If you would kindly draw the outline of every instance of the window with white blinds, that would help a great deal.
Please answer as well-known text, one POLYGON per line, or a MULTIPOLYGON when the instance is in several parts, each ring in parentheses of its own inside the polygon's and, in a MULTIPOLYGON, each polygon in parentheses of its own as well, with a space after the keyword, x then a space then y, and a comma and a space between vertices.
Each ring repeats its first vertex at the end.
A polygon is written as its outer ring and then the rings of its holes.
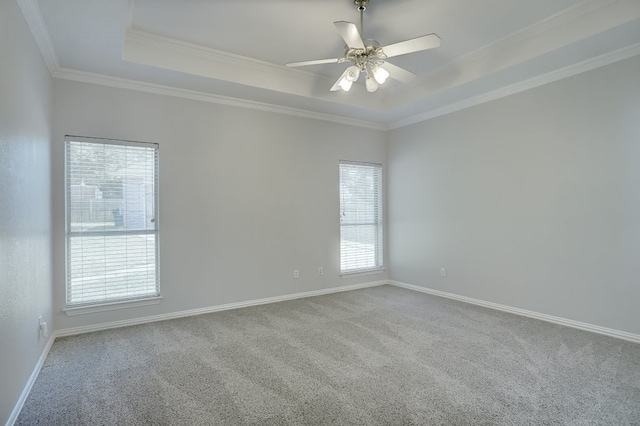
POLYGON ((66 182, 67 270, 66 303, 68 307, 92 305, 159 296, 158 233, 158 145, 154 144, 74 137, 67 136, 65 148, 66 182))
POLYGON ((342 161, 339 166, 340 196, 340 257, 342 273, 350 273, 379 268, 383 267, 382 172, 382 166, 377 164, 358 163, 342 161))

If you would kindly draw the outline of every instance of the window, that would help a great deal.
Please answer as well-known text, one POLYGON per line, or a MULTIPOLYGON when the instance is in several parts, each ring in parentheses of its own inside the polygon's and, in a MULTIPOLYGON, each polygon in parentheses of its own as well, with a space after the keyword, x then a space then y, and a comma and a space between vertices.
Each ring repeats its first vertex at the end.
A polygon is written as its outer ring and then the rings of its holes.
POLYGON ((66 301, 67 308, 159 297, 158 236, 158 146, 154 144, 74 137, 67 136, 65 147, 66 184, 67 272, 66 301))
POLYGON ((340 245, 341 273, 356 273, 383 267, 383 249, 382 192, 382 166, 377 164, 357 163, 342 161, 340 165, 340 245))

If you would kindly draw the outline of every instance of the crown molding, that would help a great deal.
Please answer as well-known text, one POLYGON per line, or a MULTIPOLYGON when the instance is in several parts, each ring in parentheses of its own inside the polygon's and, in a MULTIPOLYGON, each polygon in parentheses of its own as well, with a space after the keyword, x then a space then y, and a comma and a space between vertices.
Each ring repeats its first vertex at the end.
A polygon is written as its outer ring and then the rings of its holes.
POLYGON ((640 18, 640 3, 635 0, 584 0, 560 12, 535 23, 504 38, 459 57, 402 87, 387 100, 387 108, 392 109, 402 107, 432 96, 437 93, 452 89, 483 77, 536 58, 547 53, 570 45, 576 42, 624 24, 632 20, 640 18))
POLYGON ((352 89, 348 97, 327 90, 335 81, 331 78, 313 73, 218 50, 203 46, 166 37, 160 35, 133 29, 125 33, 122 55, 123 60, 154 67, 265 89, 278 92, 371 110, 381 110, 383 106, 381 97, 372 98, 363 87, 357 86, 352 89), (318 89, 325 86, 325 90, 318 89))
POLYGON ((483 57, 502 52, 510 47, 529 39, 533 38, 547 31, 570 22, 589 13, 596 11, 619 0, 584 0, 571 6, 504 37, 458 57, 441 67, 435 69, 434 72, 443 70, 448 71, 454 69, 458 69, 465 65, 483 57))
MULTIPOLYGON (((95 84, 206 102, 276 113, 337 123, 352 126, 384 131, 386 127, 384 124, 362 120, 353 119, 330 114, 321 113, 260 102, 241 99, 185 89, 70 69, 61 67, 56 52, 40 10, 37 0, 16 0, 25 18, 48 68, 54 78, 95 84)), ((135 30, 128 30, 127 34, 135 41, 142 41, 180 51, 185 49, 203 58, 213 58, 232 65, 250 66, 252 69, 279 75, 285 78, 313 78, 316 82, 319 77, 316 74, 300 70, 293 70, 274 64, 182 42, 135 30)), ((133 10, 132 0, 129 7, 129 26, 133 10)), ((324 77, 328 85, 334 82, 331 79, 324 77)))
POLYGON ((367 128, 377 130, 386 130, 386 125, 379 123, 354 119, 328 114, 288 107, 248 100, 162 85, 140 81, 69 69, 60 68, 53 74, 54 78, 131 90, 174 97, 210 103, 257 110, 300 117, 332 122, 351 126, 367 128))
MULTIPOLYGON (((251 70, 261 75, 269 74, 289 82, 294 79, 305 85, 310 84, 325 84, 329 86, 335 83, 333 79, 311 72, 298 69, 292 69, 284 66, 239 55, 135 29, 129 29, 125 35, 125 51, 123 55, 128 60, 144 63, 148 65, 164 67, 148 53, 149 48, 165 54, 169 52, 180 55, 181 58, 197 58, 219 64, 223 64, 238 70, 251 70), (126 49, 128 45, 147 50, 144 54, 138 51, 126 49)), ((459 57, 430 73, 449 72, 453 69, 459 69, 483 57, 498 53, 525 40, 530 39, 554 28, 567 23, 619 0, 584 0, 572 6, 498 40, 459 57)), ((181 67, 178 71, 185 72, 185 67, 193 69, 195 75, 200 75, 195 64, 189 66, 185 65, 186 61, 179 61, 181 67)), ((376 105, 371 103, 371 98, 367 97, 361 106, 366 109, 378 109, 376 105)), ((317 97, 317 93, 306 93, 301 92, 292 94, 317 97)), ((207 72, 212 73, 216 67, 207 68, 207 72)), ((349 100, 353 100, 355 93, 350 93, 351 96, 349 100)), ((236 83, 247 84, 246 81, 236 81, 236 83)), ((323 100, 335 101, 335 97, 323 100)), ((250 80, 249 76, 243 76, 241 80, 246 78, 250 80)), ((233 77, 242 72, 238 71, 233 77)), ((265 83, 261 80, 259 84, 265 83)))
POLYGON ((54 47, 38 5, 37 0, 16 0, 40 50, 49 71, 52 76, 60 66, 54 47))
POLYGON ((152 47, 166 51, 171 51, 180 53, 186 56, 191 56, 229 65, 253 70, 258 72, 278 75, 287 78, 305 79, 312 78, 317 81, 321 80, 329 85, 334 83, 333 79, 310 72, 297 69, 288 68, 282 65, 272 63, 215 49, 139 30, 131 29, 125 33, 125 43, 129 42, 144 46, 152 47))
POLYGON ((162 95, 224 105, 258 110, 319 120, 382 131, 392 130, 462 110, 505 97, 617 62, 629 58, 640 55, 640 42, 633 45, 566 67, 508 86, 460 101, 429 111, 387 124, 354 119, 271 104, 223 96, 202 92, 128 79, 69 69, 60 68, 53 74, 54 78, 100 85, 162 95))
POLYGON ((629 58, 640 55, 640 42, 632 45, 550 72, 536 77, 476 96, 460 101, 423 113, 416 115, 391 123, 387 125, 387 130, 391 130, 417 123, 465 109, 495 100, 528 90, 601 67, 629 58))
MULTIPOLYGON (((289 115, 384 131, 395 129, 468 108, 546 84, 640 54, 640 44, 636 44, 508 86, 399 120, 391 123, 378 123, 260 102, 242 99, 117 77, 69 69, 61 67, 48 31, 36 0, 16 0, 25 18, 50 72, 54 78, 76 81, 225 105, 289 115)), ((232 68, 238 67, 259 74, 286 81, 296 81, 302 86, 312 81, 331 84, 332 79, 307 71, 287 68, 283 66, 205 47, 129 28, 124 39, 130 45, 155 49, 197 59, 216 62, 232 68)), ((432 72, 420 80, 424 81, 434 74, 445 73, 472 65, 476 61, 502 52, 530 39, 611 5, 625 6, 626 0, 584 0, 572 6, 494 42, 459 57, 432 72)), ((397 107, 403 104, 389 105, 404 94, 416 91, 408 85, 405 91, 377 101, 386 101, 389 108, 397 107)), ((361 108, 362 99, 357 92, 351 91, 347 103, 361 108)), ((369 97, 364 100, 366 104, 365 109, 382 110, 382 103, 373 105, 369 97)), ((129 21, 131 17, 133 2, 130 0, 129 21)), ((335 102, 335 99, 322 98, 322 100, 335 102)))

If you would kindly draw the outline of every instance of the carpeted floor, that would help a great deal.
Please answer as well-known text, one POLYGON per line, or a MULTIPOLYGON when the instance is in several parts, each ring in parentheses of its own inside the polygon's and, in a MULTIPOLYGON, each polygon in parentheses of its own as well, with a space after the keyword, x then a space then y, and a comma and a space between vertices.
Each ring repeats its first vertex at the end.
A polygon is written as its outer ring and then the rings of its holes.
POLYGON ((389 286, 365 289, 57 339, 16 423, 20 425, 141 425, 298 425, 375 424, 398 425, 583 425, 590 424, 640 425, 640 345, 389 286))

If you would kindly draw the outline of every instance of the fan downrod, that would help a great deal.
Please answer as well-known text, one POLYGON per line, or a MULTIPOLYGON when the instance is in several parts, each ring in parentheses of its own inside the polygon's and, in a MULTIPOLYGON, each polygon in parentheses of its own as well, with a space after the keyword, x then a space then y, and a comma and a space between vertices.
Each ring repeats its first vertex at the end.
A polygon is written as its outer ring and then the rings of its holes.
POLYGON ((354 3, 358 11, 362 12, 365 11, 369 4, 369 1, 371 0, 354 0, 354 3))

